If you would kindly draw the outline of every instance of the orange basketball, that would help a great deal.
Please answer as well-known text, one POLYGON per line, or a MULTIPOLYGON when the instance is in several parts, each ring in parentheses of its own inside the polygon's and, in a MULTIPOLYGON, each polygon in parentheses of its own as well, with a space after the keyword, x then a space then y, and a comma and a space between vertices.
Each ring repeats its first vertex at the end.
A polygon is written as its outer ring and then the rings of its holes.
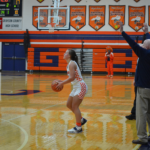
POLYGON ((62 81, 60 80, 54 80, 51 85, 52 90, 56 92, 60 92, 63 88, 63 87, 60 89, 56 89, 56 88, 58 84, 58 82, 62 81))

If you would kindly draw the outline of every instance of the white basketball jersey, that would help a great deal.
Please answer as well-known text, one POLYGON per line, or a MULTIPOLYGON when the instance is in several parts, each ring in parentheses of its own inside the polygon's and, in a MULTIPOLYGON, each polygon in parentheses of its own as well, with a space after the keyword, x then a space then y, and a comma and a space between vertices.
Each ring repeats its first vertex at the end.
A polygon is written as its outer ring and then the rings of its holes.
POLYGON ((71 60, 68 65, 67 68, 67 74, 70 78, 70 75, 69 66, 72 61, 76 64, 77 68, 75 71, 75 80, 70 83, 74 85, 77 83, 78 83, 78 82, 83 80, 80 69, 79 68, 79 67, 75 61, 71 60))

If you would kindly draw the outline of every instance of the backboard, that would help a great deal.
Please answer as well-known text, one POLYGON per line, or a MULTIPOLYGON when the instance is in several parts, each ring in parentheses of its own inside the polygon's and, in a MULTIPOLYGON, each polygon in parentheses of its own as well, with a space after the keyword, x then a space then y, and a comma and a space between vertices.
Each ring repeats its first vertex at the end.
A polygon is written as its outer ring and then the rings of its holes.
POLYGON ((55 30, 69 30, 70 28, 70 11, 69 7, 39 7, 38 10, 38 23, 37 28, 40 30, 50 30, 51 28, 50 23, 55 23, 54 31, 55 30))

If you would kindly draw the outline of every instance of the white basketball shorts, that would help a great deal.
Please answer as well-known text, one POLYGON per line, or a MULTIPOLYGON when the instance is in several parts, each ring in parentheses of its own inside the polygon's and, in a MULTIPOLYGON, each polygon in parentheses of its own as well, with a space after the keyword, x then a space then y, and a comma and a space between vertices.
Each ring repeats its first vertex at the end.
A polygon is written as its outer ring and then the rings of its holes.
POLYGON ((79 99, 83 99, 88 90, 88 88, 85 82, 83 81, 81 81, 79 82, 74 85, 73 84, 73 89, 69 96, 73 97, 77 95, 78 95, 79 99))

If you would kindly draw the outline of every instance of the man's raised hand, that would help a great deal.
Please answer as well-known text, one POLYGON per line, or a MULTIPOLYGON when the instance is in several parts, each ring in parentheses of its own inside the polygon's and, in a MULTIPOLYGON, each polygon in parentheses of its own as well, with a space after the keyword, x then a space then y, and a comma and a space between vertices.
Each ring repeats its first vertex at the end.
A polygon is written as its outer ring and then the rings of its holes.
POLYGON ((142 28, 143 32, 145 32, 145 34, 148 33, 148 27, 147 23, 144 23, 144 26, 142 28))
POLYGON ((124 23, 120 22, 120 31, 122 34, 123 30, 123 24, 124 23))

